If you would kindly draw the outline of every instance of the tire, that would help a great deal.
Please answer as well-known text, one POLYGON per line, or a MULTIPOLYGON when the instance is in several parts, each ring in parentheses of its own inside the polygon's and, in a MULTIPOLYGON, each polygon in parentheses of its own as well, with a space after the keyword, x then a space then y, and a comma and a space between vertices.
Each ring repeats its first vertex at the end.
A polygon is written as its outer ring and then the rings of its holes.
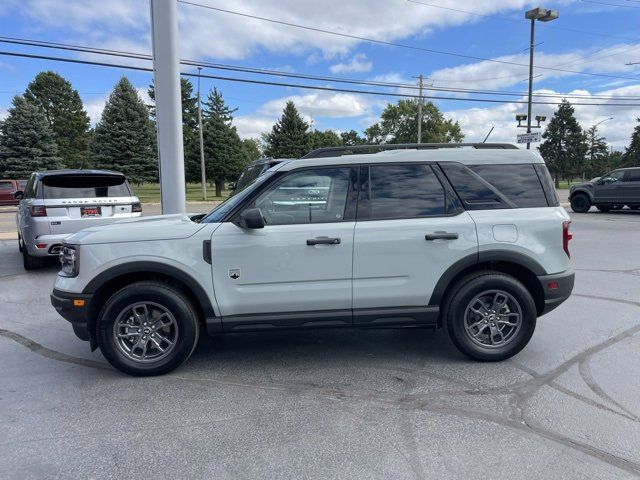
POLYGON ((118 291, 109 298, 99 314, 96 334, 99 347, 105 357, 114 368, 133 376, 149 376, 160 375, 170 372, 186 361, 194 350, 199 338, 199 321, 194 307, 184 294, 177 289, 165 283, 144 281, 129 285, 118 291), (124 336, 117 339, 117 334, 124 336))
POLYGON ((30 256, 25 245, 22 248, 23 266, 25 270, 30 271, 41 268, 43 267, 44 261, 42 258, 36 257, 31 255, 30 256))
POLYGON ((636 205, 630 205, 629 207, 628 205, 629 209, 634 210, 638 210, 640 207, 640 206, 636 205))
POLYGON ((576 193, 571 199, 571 207, 574 212, 579 213, 584 213, 588 212, 591 207, 591 203, 590 199, 587 194, 581 193, 576 193))
POLYGON ((598 210, 603 213, 607 213, 613 208, 612 206, 604 205, 596 205, 597 210, 598 210))
POLYGON ((454 287, 445 301, 442 318, 450 338, 459 351, 475 360, 484 361, 499 361, 507 359, 517 354, 527 345, 535 329, 537 318, 536 306, 530 293, 523 284, 511 276, 497 272, 487 271, 474 274, 461 279, 454 287), (485 299, 500 299, 508 297, 503 307, 492 308, 485 299), (479 308, 479 303, 475 300, 480 296, 486 306, 479 308), (488 313, 486 315, 480 315, 473 312, 471 308, 488 313), (508 325, 503 322, 513 322, 515 325, 508 325), (496 311, 498 315, 493 314, 491 310, 496 311), (502 338, 496 333, 497 328, 502 338), (517 312, 519 317, 513 315, 517 312))

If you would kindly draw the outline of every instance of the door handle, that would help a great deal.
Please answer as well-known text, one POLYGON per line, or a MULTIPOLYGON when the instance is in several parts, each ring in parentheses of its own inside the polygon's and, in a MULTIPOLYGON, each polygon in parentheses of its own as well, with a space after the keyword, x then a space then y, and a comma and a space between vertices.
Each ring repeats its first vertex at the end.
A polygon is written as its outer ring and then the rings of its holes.
POLYGON ((339 238, 334 238, 322 236, 323 237, 317 237, 313 239, 308 239, 306 240, 306 244, 310 246, 315 245, 336 245, 341 243, 341 239, 339 238))
POLYGON ((425 240, 430 241, 441 239, 444 240, 453 240, 458 239, 458 233, 440 232, 433 232, 435 233, 425 235, 425 240))

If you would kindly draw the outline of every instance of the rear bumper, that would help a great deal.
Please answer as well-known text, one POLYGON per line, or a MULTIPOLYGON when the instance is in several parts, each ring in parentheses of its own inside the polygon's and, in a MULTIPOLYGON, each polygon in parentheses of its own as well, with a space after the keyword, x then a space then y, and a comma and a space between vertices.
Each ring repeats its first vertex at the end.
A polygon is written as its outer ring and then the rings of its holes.
POLYGON ((88 326, 93 295, 91 294, 80 294, 65 292, 54 289, 50 296, 51 304, 62 317, 71 323, 75 334, 81 339, 92 343, 92 348, 95 341, 91 332, 88 326))
POLYGON ((541 314, 541 316, 553 310, 566 300, 570 296, 574 286, 575 274, 572 270, 550 275, 538 276, 538 280, 540 281, 544 295, 544 308, 541 314))
POLYGON ((63 240, 71 234, 61 234, 59 235, 40 235, 34 239, 27 239, 23 238, 29 254, 33 256, 42 257, 57 256, 59 252, 59 249, 62 245, 63 240), (38 248, 38 245, 45 245, 41 248, 38 248))

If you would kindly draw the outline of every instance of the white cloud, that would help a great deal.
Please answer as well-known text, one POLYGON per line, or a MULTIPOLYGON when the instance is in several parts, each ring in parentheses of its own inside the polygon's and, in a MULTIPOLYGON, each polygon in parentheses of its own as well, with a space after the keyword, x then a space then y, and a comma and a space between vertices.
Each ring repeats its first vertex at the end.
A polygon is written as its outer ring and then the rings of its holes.
POLYGON ((244 116, 238 116, 234 118, 233 125, 236 126, 238 133, 241 138, 260 138, 262 133, 270 131, 276 119, 274 118, 265 117, 258 115, 248 115, 244 116))
MULTIPOLYGON (((476 142, 482 141, 492 126, 496 126, 488 141, 515 143, 517 134, 524 133, 526 129, 516 128, 515 113, 526 113, 526 104, 519 104, 509 103, 485 108, 474 108, 444 111, 446 116, 459 122, 466 136, 465 141, 476 142)), ((614 119, 603 123, 598 128, 599 134, 606 137, 607 141, 617 149, 622 149, 627 145, 633 130, 637 123, 638 107, 592 106, 575 105, 575 115, 582 128, 586 129, 598 122, 609 117, 614 119)), ((598 93, 610 96, 640 96, 640 84, 615 89, 598 93)), ((543 126, 548 123, 557 107, 553 105, 533 105, 533 115, 546 115, 547 121, 543 126)), ((605 103, 601 100, 585 98, 579 102, 605 103)), ((589 91, 577 90, 569 93, 584 95, 590 95, 589 91)), ((535 93, 558 93, 551 90, 540 90, 535 93)))
POLYGON ((4 120, 8 115, 8 108, 2 108, 4 107, 0 108, 0 120, 4 120))
POLYGON ((343 63, 334 64, 329 68, 331 72, 336 74, 352 72, 367 72, 372 69, 373 63, 369 60, 368 60, 366 54, 360 53, 353 56, 350 61, 343 63))
POLYGON ((370 100, 361 95, 345 93, 323 92, 300 95, 293 95, 268 101, 259 108, 258 112, 263 115, 272 116, 276 116, 280 115, 287 101, 293 101, 298 109, 304 116, 313 117, 325 117, 334 118, 355 117, 363 115, 369 112, 371 103, 370 100))

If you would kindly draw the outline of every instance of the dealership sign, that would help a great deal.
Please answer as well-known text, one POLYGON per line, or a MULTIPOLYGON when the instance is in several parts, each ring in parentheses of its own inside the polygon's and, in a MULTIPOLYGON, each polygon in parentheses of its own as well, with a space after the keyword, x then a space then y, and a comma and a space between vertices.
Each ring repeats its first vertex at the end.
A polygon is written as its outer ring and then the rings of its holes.
POLYGON ((529 132, 531 133, 518 134, 517 137, 517 143, 529 143, 540 142, 541 140, 541 132, 529 132))

